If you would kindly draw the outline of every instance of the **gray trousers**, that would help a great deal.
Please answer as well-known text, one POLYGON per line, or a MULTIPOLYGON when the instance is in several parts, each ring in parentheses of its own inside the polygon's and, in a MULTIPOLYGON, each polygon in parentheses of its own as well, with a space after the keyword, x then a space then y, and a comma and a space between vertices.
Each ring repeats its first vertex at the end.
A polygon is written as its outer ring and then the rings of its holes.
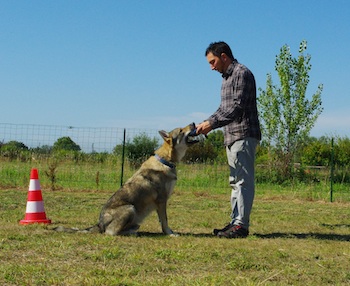
POLYGON ((246 228, 249 228, 250 215, 253 203, 255 192, 255 167, 254 169, 256 148, 258 144, 258 140, 250 137, 234 142, 232 146, 227 146, 226 149, 228 161, 230 168, 230 172, 229 183, 232 188, 231 197, 232 214, 231 215, 232 220, 231 223, 242 226, 246 228))

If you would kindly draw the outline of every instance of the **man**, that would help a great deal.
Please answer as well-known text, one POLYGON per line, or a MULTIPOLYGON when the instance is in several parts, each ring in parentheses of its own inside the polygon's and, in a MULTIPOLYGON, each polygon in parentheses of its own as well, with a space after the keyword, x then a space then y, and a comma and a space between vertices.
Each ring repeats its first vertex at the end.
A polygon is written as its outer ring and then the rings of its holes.
POLYGON ((232 188, 231 197, 232 215, 231 213, 232 222, 222 229, 214 229, 213 234, 219 237, 234 238, 243 238, 248 236, 250 215, 253 203, 255 188, 255 170, 254 168, 256 147, 261 139, 261 135, 256 102, 256 88, 255 79, 250 70, 235 59, 229 46, 224 42, 215 42, 210 44, 205 53, 208 62, 212 70, 216 70, 222 74, 221 101, 219 108, 206 120, 197 126, 197 134, 206 134, 212 130, 223 127, 224 135, 224 143, 226 150, 230 172, 229 182, 232 188))

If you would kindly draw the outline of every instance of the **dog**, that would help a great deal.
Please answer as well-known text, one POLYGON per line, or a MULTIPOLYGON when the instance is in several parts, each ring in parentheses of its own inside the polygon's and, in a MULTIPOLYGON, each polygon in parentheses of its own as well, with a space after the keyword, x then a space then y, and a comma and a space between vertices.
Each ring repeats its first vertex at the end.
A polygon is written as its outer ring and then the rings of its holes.
MULTIPOLYGON (((136 235, 141 223, 152 211, 156 210, 164 234, 173 236, 177 236, 168 225, 167 210, 167 202, 173 192, 177 179, 176 165, 185 155, 188 148, 203 139, 203 135, 197 135, 195 124, 193 123, 183 128, 176 128, 170 132, 158 131, 164 141, 161 147, 155 151, 154 155, 144 162, 139 169, 118 191, 113 194, 103 207, 100 213, 98 224, 82 231, 85 232, 96 232, 105 233, 109 235, 136 235)), ((79 231, 79 229, 69 229, 62 227, 58 227, 53 230, 70 232, 79 231)))

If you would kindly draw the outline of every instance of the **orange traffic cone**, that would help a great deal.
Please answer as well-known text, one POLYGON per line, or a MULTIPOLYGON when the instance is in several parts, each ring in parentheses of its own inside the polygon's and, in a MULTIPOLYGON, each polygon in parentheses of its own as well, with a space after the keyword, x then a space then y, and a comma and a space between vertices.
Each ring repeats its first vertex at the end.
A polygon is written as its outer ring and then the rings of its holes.
POLYGON ((40 183, 38 176, 38 170, 33 168, 30 175, 30 180, 26 210, 25 219, 20 221, 20 224, 45 223, 50 224, 52 220, 47 219, 45 213, 41 190, 40 183))

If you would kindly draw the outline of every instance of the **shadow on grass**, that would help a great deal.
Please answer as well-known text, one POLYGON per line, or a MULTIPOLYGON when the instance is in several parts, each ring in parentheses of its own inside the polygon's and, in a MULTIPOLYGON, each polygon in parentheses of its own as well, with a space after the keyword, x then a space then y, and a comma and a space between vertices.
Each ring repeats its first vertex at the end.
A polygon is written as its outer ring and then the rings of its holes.
MULTIPOLYGON (((212 235, 214 234, 208 233, 185 233, 175 232, 181 237, 197 237, 210 238, 214 238, 216 237, 212 235)), ((138 232, 138 237, 168 237, 168 236, 160 232, 159 233, 147 232, 138 232)))
MULTIPOLYGON (((262 234, 256 233, 254 235, 259 238, 265 238, 269 239, 274 238, 288 238, 307 239, 331 240, 336 241, 350 241, 350 234, 344 234, 346 235, 327 233, 328 234, 320 233, 281 233, 277 232, 279 233, 262 234)), ((330 229, 343 228, 350 228, 350 224, 321 224, 321 226, 326 227, 330 229)))
MULTIPOLYGON (((272 233, 266 234, 252 233, 251 236, 262 239, 275 239, 279 238, 302 239, 316 239, 323 240, 344 241, 350 241, 350 235, 331 234, 315 233, 272 233)), ((178 232, 179 236, 185 237, 208 238, 217 238, 213 234, 209 233, 179 233, 178 232)), ((140 232, 138 232, 138 237, 168 237, 162 233, 140 232)))
POLYGON ((331 240, 336 241, 350 241, 350 235, 331 234, 315 233, 278 233, 262 234, 254 233, 253 235, 257 237, 258 238, 266 239, 285 238, 307 239, 331 240))
POLYGON ((322 223, 321 226, 326 227, 331 229, 340 228, 350 228, 350 224, 328 224, 322 223))
MULTIPOLYGON (((322 233, 288 233, 277 232, 273 233, 262 234, 258 233, 252 233, 249 237, 254 237, 262 239, 275 239, 282 238, 289 239, 287 238, 294 239, 317 239, 321 240, 344 241, 350 241, 350 235, 335 234, 329 233, 328 234, 322 233)), ((178 235, 184 237, 207 238, 218 238, 211 233, 185 233, 177 232, 178 235)), ((137 232, 137 235, 132 235, 130 236, 143 237, 149 237, 158 238, 165 237, 163 238, 169 237, 161 232, 137 232)), ((72 229, 68 228, 65 232, 75 233, 76 231, 72 229)), ((48 229, 54 231, 55 228, 51 229, 48 229)), ((345 227, 342 224, 341 227, 345 227)))

